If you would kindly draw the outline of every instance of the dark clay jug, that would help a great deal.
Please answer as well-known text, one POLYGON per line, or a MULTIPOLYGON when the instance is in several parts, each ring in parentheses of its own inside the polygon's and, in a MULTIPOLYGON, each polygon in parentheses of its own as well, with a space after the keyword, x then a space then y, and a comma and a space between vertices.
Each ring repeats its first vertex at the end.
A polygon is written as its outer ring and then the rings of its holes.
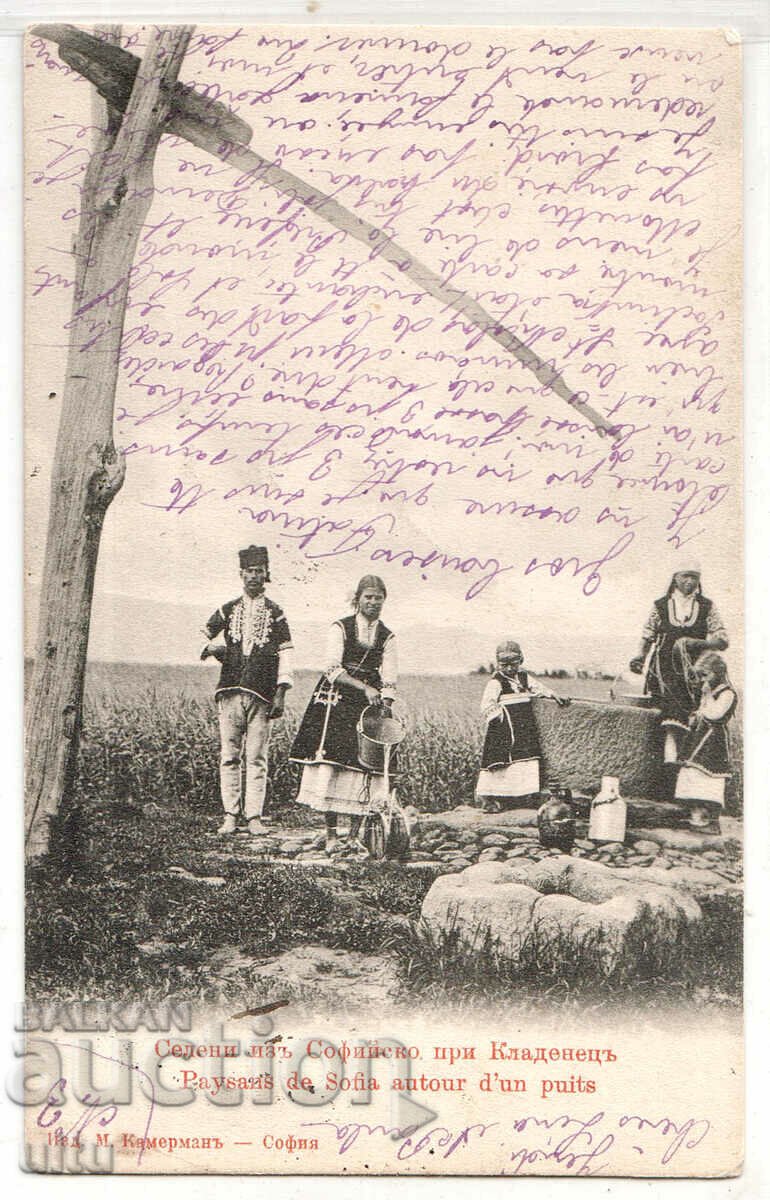
POLYGON ((575 838, 575 817, 570 789, 564 788, 549 797, 539 809, 537 815, 537 820, 540 844, 546 848, 555 848, 567 852, 572 848, 575 838))

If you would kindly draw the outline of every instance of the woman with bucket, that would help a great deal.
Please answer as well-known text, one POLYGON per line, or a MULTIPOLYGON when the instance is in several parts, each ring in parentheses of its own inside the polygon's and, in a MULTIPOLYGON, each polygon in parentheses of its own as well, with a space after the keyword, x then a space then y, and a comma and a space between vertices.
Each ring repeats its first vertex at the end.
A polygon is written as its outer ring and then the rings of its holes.
POLYGON ((366 709, 370 720, 373 706, 383 706, 383 716, 388 714, 395 694, 398 672, 396 637, 379 618, 387 593, 381 577, 366 574, 359 582, 353 598, 354 613, 334 622, 329 629, 326 651, 327 666, 312 695, 291 748, 291 760, 304 766, 297 801, 326 814, 326 851, 330 854, 339 849, 337 813, 350 815, 350 843, 361 857, 368 856, 368 848, 359 838, 362 819, 370 810, 372 802, 381 803, 388 799, 384 794, 395 767, 395 757, 391 754, 387 772, 375 774, 365 769, 360 762, 358 725, 366 709))
POLYGON ((695 670, 695 660, 706 650, 724 650, 729 646, 727 633, 714 603, 702 594, 700 565, 694 560, 685 560, 672 576, 666 594, 655 602, 643 629, 639 653, 629 664, 632 673, 644 674, 644 691, 661 710, 661 725, 664 733, 663 748, 666 799, 674 799, 679 749, 684 735, 688 732, 690 716, 697 707, 700 689, 695 670))

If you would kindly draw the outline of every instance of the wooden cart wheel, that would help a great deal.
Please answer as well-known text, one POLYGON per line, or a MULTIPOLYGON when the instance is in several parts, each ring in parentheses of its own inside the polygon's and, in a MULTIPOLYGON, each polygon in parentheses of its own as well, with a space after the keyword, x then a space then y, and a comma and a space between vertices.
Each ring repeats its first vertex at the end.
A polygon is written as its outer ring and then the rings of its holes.
POLYGON ((363 834, 363 840, 373 859, 381 860, 386 857, 386 837, 384 821, 380 813, 370 813, 365 819, 363 834))

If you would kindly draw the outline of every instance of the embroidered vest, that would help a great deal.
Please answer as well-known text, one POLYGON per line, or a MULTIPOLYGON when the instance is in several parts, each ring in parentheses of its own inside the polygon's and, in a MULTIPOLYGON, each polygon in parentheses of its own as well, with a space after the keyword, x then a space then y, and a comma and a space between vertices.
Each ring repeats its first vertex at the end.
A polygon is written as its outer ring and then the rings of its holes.
POLYGON ((712 606, 712 601, 702 596, 698 596, 692 619, 688 624, 682 625, 673 624, 669 617, 669 597, 665 596, 655 601, 655 605, 661 621, 661 631, 671 642, 683 636, 701 639, 707 639, 708 626, 707 621, 709 612, 712 606))
POLYGON ((268 598, 264 596, 264 613, 252 632, 254 641, 249 654, 245 654, 243 648, 247 635, 244 605, 241 597, 222 606, 221 612, 224 622, 225 656, 215 694, 228 690, 241 690, 253 693, 268 701, 274 698, 277 685, 279 647, 289 643, 288 629, 282 609, 268 598))
POLYGON ((343 630, 344 639, 342 663, 343 668, 354 678, 377 688, 382 686, 380 671, 382 663, 384 647, 393 633, 379 620, 374 640, 370 647, 358 639, 355 615, 351 615, 337 622, 343 630))
MULTIPOLYGON (((505 694, 513 694, 515 690, 510 679, 498 672, 495 672, 493 677, 501 684, 501 691, 505 694)), ((523 691, 528 691, 528 677, 526 671, 520 671, 516 673, 516 677, 523 691)))

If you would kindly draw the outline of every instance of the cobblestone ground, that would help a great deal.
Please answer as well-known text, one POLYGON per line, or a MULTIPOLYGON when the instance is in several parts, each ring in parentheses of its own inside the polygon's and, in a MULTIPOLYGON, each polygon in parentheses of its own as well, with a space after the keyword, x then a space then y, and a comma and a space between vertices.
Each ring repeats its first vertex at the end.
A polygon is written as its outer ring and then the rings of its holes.
MULTIPOLYGON (((638 828, 630 830, 624 842, 598 843, 587 839, 586 822, 580 822, 571 855, 599 862, 619 871, 635 868, 649 868, 649 881, 684 886, 700 895, 711 889, 731 890, 739 885, 742 878, 742 828, 740 822, 724 817, 722 836, 697 834, 685 829, 667 828, 638 828)), ((425 824, 417 834, 413 856, 437 864, 441 871, 459 871, 476 862, 524 857, 533 860, 563 853, 559 850, 543 848, 539 843, 536 826, 519 824, 520 815, 481 816, 472 809, 457 809, 425 824)))
MULTIPOLYGON (((598 843, 587 839, 587 822, 578 820, 576 840, 571 855, 594 860, 621 871, 634 867, 650 869, 649 881, 686 886, 701 895, 713 888, 733 890, 742 882, 742 822, 729 817, 722 819, 722 836, 699 834, 687 829, 655 826, 630 828, 624 842, 598 843), (661 873, 674 871, 674 875, 664 878, 661 873)), ((439 814, 421 817, 412 828, 410 849, 402 864, 405 870, 428 869, 437 874, 461 871, 474 863, 521 857, 535 860, 564 852, 539 845, 535 810, 517 810, 500 814, 482 814, 478 809, 464 806, 439 814)), ((290 832, 277 826, 269 833, 255 838, 242 833, 226 839, 212 839, 226 847, 229 856, 250 861, 263 858, 269 861, 344 867, 347 855, 343 837, 341 852, 330 859, 324 852, 324 834, 316 827, 293 827, 290 832)))

